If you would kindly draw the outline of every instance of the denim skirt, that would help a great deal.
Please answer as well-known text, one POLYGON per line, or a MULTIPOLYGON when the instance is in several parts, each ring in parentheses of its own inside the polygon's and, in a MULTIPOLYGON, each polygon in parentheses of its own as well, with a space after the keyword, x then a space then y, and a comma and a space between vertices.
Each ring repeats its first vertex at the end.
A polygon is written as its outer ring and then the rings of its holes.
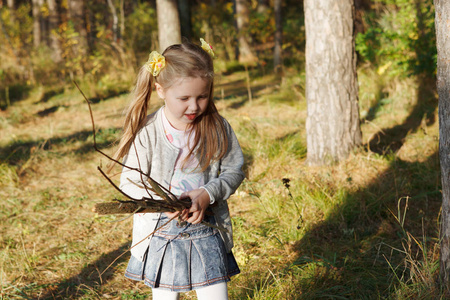
MULTIPOLYGON (((178 224, 177 220, 173 220, 157 231, 153 236, 143 262, 131 255, 125 274, 127 278, 140 281, 144 280, 145 284, 153 288, 159 288, 179 292, 187 291, 223 282, 228 282, 231 276, 241 273, 232 252, 226 253, 225 246, 218 230, 201 224, 193 224, 187 223, 183 226, 178 224)), ((169 219, 162 213, 158 226, 166 223, 169 219)), ((208 215, 204 220, 215 225, 214 217, 208 215)))

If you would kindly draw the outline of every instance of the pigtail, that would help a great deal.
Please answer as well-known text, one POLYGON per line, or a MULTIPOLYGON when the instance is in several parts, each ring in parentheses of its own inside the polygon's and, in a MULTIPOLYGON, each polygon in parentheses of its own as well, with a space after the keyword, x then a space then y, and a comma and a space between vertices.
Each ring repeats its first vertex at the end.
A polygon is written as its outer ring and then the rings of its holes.
MULTIPOLYGON (((151 96, 152 91, 153 75, 144 67, 141 68, 136 80, 136 84, 132 92, 132 100, 126 112, 123 127, 123 131, 118 148, 113 157, 117 161, 124 157, 128 153, 135 138, 140 129, 145 125, 147 115, 147 111, 151 96)), ((113 161, 108 167, 108 173, 112 170, 115 164, 113 161)))

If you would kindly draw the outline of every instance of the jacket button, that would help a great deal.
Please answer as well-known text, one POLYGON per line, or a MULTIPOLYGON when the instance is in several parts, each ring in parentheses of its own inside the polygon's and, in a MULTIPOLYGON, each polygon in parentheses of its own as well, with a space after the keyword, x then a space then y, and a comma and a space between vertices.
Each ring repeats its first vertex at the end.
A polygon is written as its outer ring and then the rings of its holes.
POLYGON ((183 238, 189 238, 190 236, 190 234, 185 232, 184 232, 180 234, 180 237, 183 238))

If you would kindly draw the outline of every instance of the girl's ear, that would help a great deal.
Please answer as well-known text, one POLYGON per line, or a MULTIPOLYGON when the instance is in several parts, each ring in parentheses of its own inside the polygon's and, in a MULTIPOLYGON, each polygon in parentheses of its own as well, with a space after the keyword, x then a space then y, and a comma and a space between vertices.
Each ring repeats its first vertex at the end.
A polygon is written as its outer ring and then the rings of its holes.
POLYGON ((155 85, 156 91, 159 97, 164 100, 165 98, 165 93, 163 88, 159 83, 155 83, 155 85))

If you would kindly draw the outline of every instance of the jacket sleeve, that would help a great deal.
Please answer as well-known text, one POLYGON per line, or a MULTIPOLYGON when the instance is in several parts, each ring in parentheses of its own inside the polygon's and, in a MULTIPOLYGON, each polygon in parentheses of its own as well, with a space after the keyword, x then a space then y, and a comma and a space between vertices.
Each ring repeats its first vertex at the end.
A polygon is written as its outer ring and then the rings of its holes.
POLYGON ((127 166, 123 167, 120 179, 120 189, 126 194, 135 199, 141 199, 144 197, 149 197, 148 191, 143 188, 143 182, 147 182, 148 176, 150 174, 151 166, 151 158, 152 152, 151 145, 148 140, 148 135, 145 129, 141 129, 130 148, 128 153, 123 160, 123 164, 127 166), (143 174, 135 170, 132 170, 128 168, 140 169, 143 173, 143 174))
POLYGON ((228 142, 228 150, 226 154, 218 163, 214 163, 210 166, 212 169, 213 175, 203 187, 208 193, 211 199, 211 204, 217 201, 228 199, 237 189, 245 177, 242 167, 244 162, 244 158, 241 147, 233 130, 228 122, 224 119, 227 132, 228 142))

